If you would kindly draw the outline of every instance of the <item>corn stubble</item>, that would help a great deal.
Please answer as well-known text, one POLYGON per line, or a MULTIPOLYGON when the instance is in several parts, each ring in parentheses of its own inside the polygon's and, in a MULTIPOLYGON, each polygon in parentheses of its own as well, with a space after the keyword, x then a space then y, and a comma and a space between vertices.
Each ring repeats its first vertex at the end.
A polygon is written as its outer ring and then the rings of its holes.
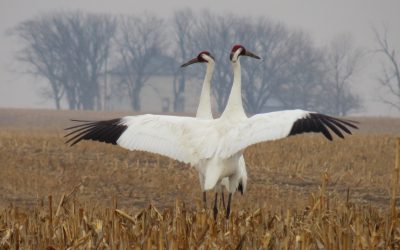
POLYGON ((238 210, 227 221, 222 214, 214 221, 211 210, 197 209, 188 209, 183 202, 176 200, 175 207, 159 210, 151 204, 137 213, 122 210, 117 207, 109 208, 97 207, 92 204, 83 204, 73 200, 61 203, 59 210, 54 210, 51 197, 37 205, 31 210, 22 210, 17 207, 11 206, 2 211, 0 219, 1 249, 43 249, 380 249, 399 247, 398 218, 372 207, 343 203, 339 201, 330 201, 329 208, 325 191, 322 187, 317 198, 311 200, 304 210, 287 210, 272 214, 268 209, 260 208, 253 210, 238 210))
POLYGON ((299 136, 284 140, 256 145, 246 151, 245 155, 249 176, 248 189, 244 196, 234 194, 232 214, 229 219, 225 219, 223 207, 220 203, 218 218, 214 221, 211 206, 213 192, 208 193, 209 209, 203 209, 197 174, 194 170, 183 164, 155 155, 139 152, 131 152, 101 143, 86 142, 71 148, 63 144, 63 132, 55 124, 50 131, 41 126, 36 128, 7 125, 0 130, 0 249, 218 249, 386 249, 399 247, 400 234, 398 210, 399 157, 395 160, 397 142, 392 133, 398 128, 390 127, 393 121, 380 123, 365 118, 362 123, 367 125, 362 132, 345 140, 336 140, 331 144, 317 135, 299 136))

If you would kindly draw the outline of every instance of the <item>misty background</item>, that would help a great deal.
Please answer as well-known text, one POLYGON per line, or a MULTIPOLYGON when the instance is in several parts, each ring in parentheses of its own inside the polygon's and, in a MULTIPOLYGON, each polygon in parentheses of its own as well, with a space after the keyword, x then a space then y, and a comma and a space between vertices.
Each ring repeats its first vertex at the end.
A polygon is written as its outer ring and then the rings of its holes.
POLYGON ((195 112, 204 72, 204 65, 195 65, 183 70, 179 68, 180 64, 194 57, 202 50, 210 50, 216 58, 217 66, 213 80, 214 110, 219 113, 224 107, 232 79, 228 57, 232 44, 239 43, 263 57, 263 61, 242 59, 243 94, 246 110, 251 113, 287 108, 302 108, 340 115, 399 115, 400 93, 399 55, 400 51, 400 33, 398 29, 400 2, 395 0, 375 1, 371 0, 335 1, 304 0, 300 1, 202 1, 191 2, 176 0, 167 3, 155 1, 97 1, 93 0, 71 1, 2 1, 0 7, 0 107, 65 109, 132 110, 147 112, 195 112))

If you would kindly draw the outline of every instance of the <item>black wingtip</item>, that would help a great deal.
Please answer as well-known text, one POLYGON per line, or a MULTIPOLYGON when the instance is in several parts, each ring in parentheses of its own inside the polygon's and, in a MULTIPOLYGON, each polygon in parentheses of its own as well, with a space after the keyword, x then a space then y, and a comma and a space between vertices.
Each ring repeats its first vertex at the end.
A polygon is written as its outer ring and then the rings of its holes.
POLYGON ((70 144, 71 147, 83 140, 92 140, 97 141, 114 144, 115 145, 120 136, 124 133, 128 126, 122 124, 120 117, 116 119, 101 121, 93 121, 71 120, 72 121, 81 123, 81 124, 66 128, 65 130, 73 130, 63 137, 67 137, 71 136, 66 142, 66 144, 70 144))
POLYGON ((358 127, 354 124, 359 122, 342 119, 337 118, 322 114, 316 113, 310 113, 305 117, 297 120, 294 123, 288 136, 304 133, 311 132, 322 133, 326 139, 332 142, 333 138, 329 130, 340 138, 344 139, 344 136, 342 132, 352 135, 350 129, 358 129, 358 127))

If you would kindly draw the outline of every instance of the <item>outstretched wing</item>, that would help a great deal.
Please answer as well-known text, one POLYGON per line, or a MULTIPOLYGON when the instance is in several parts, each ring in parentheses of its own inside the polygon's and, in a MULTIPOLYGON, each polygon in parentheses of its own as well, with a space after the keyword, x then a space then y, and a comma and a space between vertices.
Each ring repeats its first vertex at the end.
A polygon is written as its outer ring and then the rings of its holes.
POLYGON ((298 134, 312 132, 321 133, 329 140, 333 140, 331 132, 344 139, 344 133, 351 134, 350 128, 357 129, 356 122, 337 118, 322 114, 301 110, 288 110, 286 111, 282 111, 260 114, 254 116, 232 127, 223 139, 219 150, 221 158, 226 158, 242 150, 251 145, 265 141, 275 140, 298 134))
MULTIPOLYGON (((203 155, 207 153, 203 148, 204 142, 209 140, 210 136, 206 138, 202 132, 202 128, 207 126, 210 121, 197 119, 188 117, 154 115, 146 114, 148 115, 128 116, 116 119, 104 121, 74 121, 82 123, 66 129, 72 131, 65 136, 70 137, 67 143, 71 143, 71 146, 83 140, 91 140, 115 144, 127 149, 143 151, 160 154, 185 163, 195 164, 201 159, 207 158, 211 155, 203 155)), ((209 154, 212 154, 216 149, 209 149, 209 154)))

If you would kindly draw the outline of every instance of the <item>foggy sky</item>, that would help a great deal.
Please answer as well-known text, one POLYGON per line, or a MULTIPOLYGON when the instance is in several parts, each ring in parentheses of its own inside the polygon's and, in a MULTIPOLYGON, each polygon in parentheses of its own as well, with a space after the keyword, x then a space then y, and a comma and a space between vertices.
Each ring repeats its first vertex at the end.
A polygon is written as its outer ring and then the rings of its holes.
MULTIPOLYGON (((162 1, 148 0, 144 1, 120 0, 0 0, 0 107, 54 108, 52 100, 44 101, 38 94, 38 87, 47 85, 44 79, 20 74, 23 70, 20 63, 14 59, 14 52, 20 48, 16 39, 6 35, 7 31, 14 27, 20 22, 49 11, 57 10, 78 10, 118 14, 137 14, 147 11, 155 13, 168 18, 175 10, 183 8, 190 8, 194 10, 202 10, 207 8, 215 12, 228 14, 233 13, 248 16, 265 16, 270 18, 274 21, 280 21, 287 24, 289 28, 298 28, 310 33, 318 45, 327 44, 336 35, 342 33, 352 33, 356 45, 370 51, 376 48, 373 34, 371 30, 372 25, 382 29, 382 24, 388 28, 390 42, 400 51, 400 31, 398 27, 400 23, 400 0, 247 0, 243 1, 231 0, 208 0, 196 1, 176 0, 162 1)), ((359 75, 353 86, 361 96, 366 107, 360 114, 373 115, 400 115, 400 112, 393 110, 378 102, 377 93, 383 92, 375 80, 379 73, 381 58, 374 56, 369 56, 367 60, 368 64, 359 75)), ((213 48, 203 48, 211 50, 213 48)))

